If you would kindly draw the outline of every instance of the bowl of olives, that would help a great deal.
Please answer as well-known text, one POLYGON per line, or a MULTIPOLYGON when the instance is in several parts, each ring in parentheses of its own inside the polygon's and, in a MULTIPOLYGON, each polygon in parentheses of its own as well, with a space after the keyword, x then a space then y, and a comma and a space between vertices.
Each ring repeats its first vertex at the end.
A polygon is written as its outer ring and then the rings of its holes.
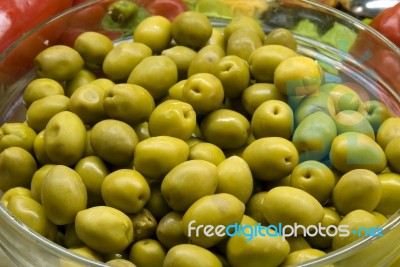
POLYGON ((172 1, 181 7, 178 12, 158 10, 145 1, 117 0, 96 0, 79 5, 34 28, 9 47, 0 57, 0 246, 17 266, 233 266, 397 266, 400 261, 400 75, 400 50, 380 34, 358 20, 340 11, 310 0, 292 1, 172 1))

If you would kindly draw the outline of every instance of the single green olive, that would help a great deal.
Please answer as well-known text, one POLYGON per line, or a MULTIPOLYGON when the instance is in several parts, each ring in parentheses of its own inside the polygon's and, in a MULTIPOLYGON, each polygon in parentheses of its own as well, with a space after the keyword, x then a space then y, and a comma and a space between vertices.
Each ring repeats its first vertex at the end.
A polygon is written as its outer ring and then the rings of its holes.
POLYGON ((168 204, 165 200, 164 196, 162 195, 161 188, 161 183, 150 183, 150 197, 144 208, 145 208, 150 211, 155 218, 159 221, 162 217, 172 210, 168 205, 168 204))
POLYGON ((39 132, 36 137, 34 143, 34 155, 39 163, 43 165, 54 163, 49 157, 45 149, 44 134, 44 130, 40 132, 39 132))
POLYGON ((165 267, 171 267, 175 266, 175 263, 178 262, 183 266, 200 267, 222 267, 222 264, 218 257, 209 250, 193 244, 181 244, 176 246, 175 246, 168 251, 165 257, 163 265, 165 267))
POLYGON ((388 172, 389 173, 381 173, 377 175, 380 181, 382 189, 382 195, 378 204, 375 209, 375 211, 379 212, 386 216, 390 216, 395 213, 398 209, 400 202, 400 174, 388 172))
POLYGON ((31 184, 30 188, 32 197, 35 200, 40 203, 42 203, 41 198, 42 184, 44 179, 52 167, 57 166, 54 164, 47 164, 42 166, 36 171, 32 177, 31 184))
POLYGON ((226 55, 224 49, 217 45, 206 45, 198 51, 196 55, 192 59, 189 65, 187 73, 187 77, 191 76, 198 73, 206 73, 215 74, 216 72, 217 65, 220 59, 226 55))
POLYGON ((156 15, 155 16, 151 16, 144 19, 138 24, 134 30, 133 35, 134 41, 146 45, 151 49, 153 53, 157 54, 161 52, 165 49, 169 47, 172 39, 171 30, 171 22, 166 18, 162 16, 156 15))
POLYGON ((55 95, 62 95, 64 94, 64 90, 61 84, 55 80, 47 78, 37 78, 28 83, 23 93, 23 101, 26 108, 30 108, 29 107, 33 102, 46 96, 55 95))
POLYGON ((205 160, 217 165, 219 164, 226 159, 225 155, 222 149, 217 146, 217 145, 207 142, 199 142, 199 143, 189 147, 189 154, 188 158, 189 160, 198 159, 205 160))
POLYGON ((134 242, 135 242, 153 237, 156 233, 157 225, 157 221, 150 211, 144 208, 139 211, 129 216, 131 219, 133 225, 134 233, 134 242))
POLYGON ((189 47, 176 45, 167 49, 164 49, 161 53, 161 55, 164 55, 170 57, 175 63, 177 67, 178 71, 178 80, 186 79, 187 77, 189 67, 193 59, 196 55, 196 51, 190 48, 189 47))
POLYGON ((18 186, 16 187, 11 188, 4 192, 0 199, 0 203, 2 203, 6 208, 7 206, 9 201, 13 196, 17 195, 21 195, 26 196, 32 198, 32 194, 30 189, 23 187, 18 186))
POLYGON ((293 51, 297 51, 297 42, 295 38, 294 37, 292 32, 285 28, 277 28, 275 29, 274 29, 265 36, 263 43, 265 45, 272 45, 270 44, 281 45, 287 47, 293 50, 293 51))
POLYGON ((135 242, 131 247, 129 255, 129 260, 138 266, 149 267, 161 267, 165 265, 163 265, 166 254, 166 249, 162 246, 160 242, 154 239, 145 239, 135 242))
POLYGON ((183 232, 182 223, 183 213, 175 211, 170 211, 161 218, 158 223, 156 231, 157 240, 165 247, 168 249, 170 249, 176 245, 188 243, 188 239, 183 232))
POLYGON ((271 83, 254 83, 245 89, 242 94, 241 99, 244 108, 251 116, 257 108, 264 102, 270 100, 278 100, 282 101, 287 102, 287 97, 276 89, 275 85, 271 83))
POLYGON ((23 123, 19 123, 16 122, 12 123, 7 123, 3 124, 0 128, 0 152, 7 148, 15 146, 20 147, 26 150, 32 154, 33 150, 34 141, 37 135, 35 131, 30 127, 23 123))
POLYGON ((86 69, 82 69, 70 80, 66 82, 65 87, 65 95, 69 97, 80 87, 87 84, 91 83, 92 81, 96 80, 96 75, 91 71, 86 69))

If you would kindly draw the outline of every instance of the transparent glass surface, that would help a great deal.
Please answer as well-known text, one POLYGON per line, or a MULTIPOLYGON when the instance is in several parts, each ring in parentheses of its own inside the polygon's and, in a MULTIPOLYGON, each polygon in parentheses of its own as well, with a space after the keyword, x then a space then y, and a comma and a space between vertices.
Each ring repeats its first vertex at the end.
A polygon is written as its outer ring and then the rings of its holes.
MULTIPOLYGON (((308 0, 301 1, 262 1, 261 8, 248 11, 261 21, 266 33, 277 27, 289 28, 294 34, 299 44, 298 49, 299 53, 314 58, 320 62, 324 69, 326 81, 344 83, 354 89, 366 99, 377 99, 385 103, 396 116, 400 116, 400 72, 393 72, 400 66, 400 50, 394 45, 374 30, 348 15, 337 10, 308 0), (298 27, 298 22, 304 20, 318 26, 318 36, 311 31, 301 31, 298 27), (327 36, 327 32, 338 24, 343 28, 334 36, 327 36)), ((32 62, 35 56, 46 47, 60 43, 68 43, 68 34, 87 30, 105 33, 116 41, 131 35, 129 30, 123 28, 116 30, 105 29, 101 22, 106 13, 106 8, 113 0, 94 0, 67 11, 37 27, 25 35, 0 56, 0 123, 15 121, 23 121, 26 112, 22 102, 22 94, 25 87, 34 77, 32 70, 32 62), (91 15, 91 20, 79 19, 91 15)), ((19 222, 0 204, 0 245, 7 255, 19 266, 106 266, 102 263, 93 262, 71 253, 62 247, 42 237, 19 222)), ((314 261, 302 264, 301 266, 326 266, 330 264, 334 266, 396 266, 400 257, 400 212, 396 212, 383 227, 383 237, 369 237, 361 239, 314 261)), ((229 20, 225 18, 212 18, 214 26, 224 26, 229 20)), ((214 13, 207 13, 211 18, 214 13)))

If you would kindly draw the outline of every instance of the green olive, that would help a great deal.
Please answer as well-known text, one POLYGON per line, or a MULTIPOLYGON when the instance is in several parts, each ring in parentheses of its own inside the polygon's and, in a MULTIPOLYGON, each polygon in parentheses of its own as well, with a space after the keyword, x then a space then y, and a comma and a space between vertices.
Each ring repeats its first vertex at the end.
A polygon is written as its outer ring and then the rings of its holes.
POLYGON ((192 146, 190 146, 188 159, 190 160, 197 159, 205 160, 217 165, 219 164, 226 159, 225 155, 222 149, 215 145, 211 143, 205 142, 200 142, 192 146))
MULTIPOLYGON (((267 221, 274 225, 278 225, 280 223, 284 225, 290 225, 299 224, 306 227, 310 225, 317 225, 322 222, 325 212, 321 204, 311 195, 302 189, 286 186, 279 186, 270 190, 265 197, 264 210, 264 215, 267 221)), ((299 229, 300 232, 303 229, 299 229)))
POLYGON ((125 259, 114 259, 106 262, 106 264, 115 267, 137 267, 137 265, 136 265, 130 261, 125 259))
POLYGON ((45 149, 44 136, 44 130, 40 132, 39 132, 36 137, 34 143, 34 155, 39 163, 43 165, 50 164, 54 162, 49 158, 45 149))
POLYGON ((193 59, 196 55, 196 51, 190 48, 189 47, 176 45, 167 49, 164 49, 161 54, 170 57, 175 63, 177 67, 178 71, 178 80, 186 79, 187 77, 189 67, 193 59))
POLYGON ((115 46, 106 56, 103 62, 103 71, 110 80, 117 81, 126 81, 132 71, 139 62, 145 58, 151 56, 152 52, 151 48, 146 45, 142 43, 134 42, 124 42, 115 46))
POLYGON ((13 196, 17 195, 21 195, 26 196, 32 198, 32 195, 31 190, 23 187, 18 186, 16 187, 11 188, 4 192, 0 199, 0 203, 2 203, 6 208, 7 206, 9 201, 13 196))
POLYGON ((255 83, 246 88, 243 92, 241 99, 244 108, 251 116, 257 108, 264 102, 270 100, 279 100, 287 102, 287 97, 276 89, 275 85, 271 83, 255 83))
POLYGON ((155 235, 157 227, 157 221, 150 211, 144 208, 139 211, 129 216, 131 219, 133 225, 134 233, 134 242, 150 238, 155 235))
POLYGON ((322 69, 318 62, 318 61, 305 56, 294 56, 284 59, 276 68, 274 74, 274 83, 277 88, 281 93, 285 94, 289 97, 294 97, 304 96, 315 92, 318 88, 324 81, 324 77, 322 69))
POLYGON ((112 253, 121 252, 129 246, 133 240, 134 236, 132 223, 129 217, 125 214, 117 209, 106 206, 98 206, 80 211, 76 216, 75 223, 75 227, 77 235, 88 247, 102 253, 112 253))
POLYGON ((250 123, 247 118, 242 115, 238 112, 227 109, 219 109, 210 113, 205 117, 203 119, 200 127, 202 133, 207 141, 216 145, 222 149, 233 149, 241 147, 246 144, 250 134, 250 123))
POLYGON ((371 100, 369 101, 365 101, 362 106, 362 111, 360 112, 364 115, 371 125, 375 132, 377 132, 382 123, 387 119, 391 117, 392 117, 392 115, 387 106, 381 102, 376 100, 371 100))
POLYGON ((76 51, 80 53, 85 63, 85 67, 90 70, 95 70, 93 71, 101 70, 104 59, 108 53, 112 50, 114 45, 111 39, 107 36, 103 34, 96 32, 92 31, 88 31, 79 35, 76 39, 74 43, 73 47, 76 51))
POLYGON ((79 255, 92 260, 99 261, 103 261, 103 258, 101 254, 86 246, 81 246, 83 247, 79 247, 69 248, 68 250, 79 255))
POLYGON ((290 185, 297 188, 301 189, 309 193, 319 201, 323 206, 329 200, 334 189, 336 181, 335 180, 334 175, 330 168, 324 164, 320 162, 312 160, 308 160, 301 163, 296 166, 293 170, 291 174, 290 181, 290 185))
POLYGON ((205 248, 209 248, 219 243, 226 237, 225 233, 221 234, 207 235, 205 229, 199 229, 198 234, 195 229, 201 225, 206 226, 208 225, 214 228, 221 225, 226 227, 229 225, 241 222, 244 214, 245 206, 240 200, 231 194, 223 193, 204 196, 193 203, 185 213, 182 220, 182 224, 184 233, 188 237, 192 244, 198 245, 205 248))
POLYGON ((179 164, 187 160, 189 155, 189 148, 183 140, 169 136, 158 136, 154 137, 150 137, 138 143, 135 150, 134 157, 134 163, 135 169, 149 179, 158 180, 162 180, 167 173, 173 168, 179 164))
POLYGON ((218 257, 210 251, 206 249, 196 245, 192 244, 181 244, 175 246, 168 251, 166 255, 164 260, 163 267, 172 267, 176 265, 176 261, 180 263, 180 266, 203 267, 222 267, 222 264, 218 257))
POLYGON ((235 55, 226 56, 221 58, 216 67, 215 75, 221 82, 223 86, 224 90, 224 95, 227 97, 240 97, 243 91, 247 88, 250 83, 250 76, 249 65, 246 61, 239 57, 235 55))
POLYGON ((90 83, 95 80, 96 80, 96 76, 93 72, 86 69, 82 69, 72 79, 66 82, 65 87, 65 95, 69 97, 80 87, 90 83))
POLYGON ((151 137, 148 128, 148 121, 137 124, 134 128, 134 129, 138 137, 139 141, 142 141, 151 137))
POLYGON ((225 56, 225 52, 220 46, 216 45, 207 45, 200 49, 197 53, 192 59, 189 65, 187 73, 187 78, 195 74, 202 73, 206 73, 215 74, 217 66, 219 60, 225 56))
POLYGON ((36 56, 34 60, 33 66, 36 74, 38 78, 46 78, 53 79, 57 81, 66 81, 71 79, 76 76, 79 71, 84 67, 84 60, 78 52, 72 48, 64 45, 55 45, 49 47, 45 49, 36 56))
POLYGON ((241 157, 235 156, 231 156, 223 161, 217 165, 218 177, 218 181, 216 191, 216 193, 227 193, 231 194, 235 196, 245 204, 246 204, 252 194, 253 190, 253 177, 250 169, 248 165, 241 157))
POLYGON ((26 108, 30 108, 28 107, 35 101, 47 96, 54 95, 62 95, 64 94, 64 90, 61 84, 55 80, 47 78, 37 78, 28 83, 23 93, 23 101, 26 108))
POLYGON ((165 257, 167 252, 166 251, 159 241, 152 239, 145 239, 134 243, 131 248, 129 255, 129 260, 138 266, 149 267, 162 267, 164 262, 165 257))
POLYGON ((29 188, 33 174, 37 171, 37 166, 34 158, 29 152, 22 148, 18 147, 11 147, 3 150, 0 154, 0 190, 4 192, 11 188, 20 186, 22 187, 29 188))
POLYGON ((27 125, 23 123, 19 123, 15 122, 16 123, 7 123, 3 124, 0 128, 0 152, 7 148, 15 146, 20 147, 26 150, 31 153, 35 150, 33 149, 34 143, 36 136, 36 132, 31 128, 27 125))
POLYGON ((354 90, 347 86, 342 84, 332 83, 326 83, 320 87, 319 91, 323 92, 328 93, 333 100, 335 107, 336 113, 345 110, 354 110, 358 111, 362 106, 362 101, 359 95, 354 90))
POLYGON ((153 55, 145 58, 137 64, 130 74, 128 78, 127 83, 134 84, 141 86, 148 90, 155 100, 161 99, 163 97, 168 94, 168 89, 178 81, 178 72, 177 67, 175 63, 170 57, 162 55, 153 55), (161 74, 163 75, 153 75, 157 73, 161 74))
POLYGON ((245 214, 249 216, 261 224, 261 225, 265 226, 269 225, 265 218, 263 214, 263 209, 265 201, 266 194, 268 193, 267 191, 263 191, 261 192, 253 193, 250 198, 246 204, 246 207, 245 214))
POLYGON ((52 222, 57 225, 65 225, 71 223, 75 220, 75 217, 79 211, 86 209, 87 201, 87 193, 85 185, 78 173, 77 173, 72 169, 63 165, 58 165, 51 168, 43 179, 41 189, 41 201, 47 217, 52 222))
POLYGON ((382 189, 382 195, 378 204, 375 209, 376 211, 381 213, 384 215, 389 216, 395 213, 398 209, 400 201, 399 195, 400 187, 400 174, 396 173, 392 173, 384 173, 378 174, 378 178, 379 178, 382 189))
POLYGON ((42 185, 43 181, 45 177, 48 173, 50 169, 57 165, 51 164, 46 164, 41 167, 33 174, 30 187, 31 193, 33 199, 40 203, 42 203, 41 197, 42 185))
POLYGON ((214 194, 217 187, 217 167, 213 164, 204 160, 190 160, 179 164, 170 171, 165 176, 162 181, 161 188, 161 192, 169 206, 176 211, 185 211, 197 200, 204 196, 214 194), (203 178, 207 176, 207 180, 203 178))
POLYGON ((236 32, 238 30, 243 29, 254 32, 261 41, 265 38, 265 34, 264 31, 257 20, 255 18, 248 16, 244 15, 240 15, 235 17, 226 25, 226 26, 223 30, 225 41, 228 41, 232 33, 236 32))
POLYGON ((366 117, 363 116, 360 112, 351 110, 344 110, 336 114, 334 118, 336 125, 338 135, 345 132, 356 132, 364 134, 368 136, 375 141, 375 135, 374 130, 369 122, 366 117))
POLYGON ((132 164, 135 148, 139 140, 133 128, 127 124, 121 121, 111 119, 107 119, 99 122, 92 127, 90 134, 90 144, 97 155, 107 162, 115 165, 122 166, 132 164), (118 139, 118 143, 114 141, 118 139))
POLYGON ((284 267, 291 266, 303 263, 304 262, 309 261, 313 259, 316 259, 325 255, 327 254, 323 251, 318 249, 310 248, 305 248, 307 249, 298 250, 289 254, 285 259, 280 266, 284 267))
POLYGON ((296 56, 298 54, 291 49, 281 45, 264 45, 259 47, 252 52, 249 57, 249 69, 253 78, 258 82, 273 82, 275 70, 280 63, 285 59, 296 56))
POLYGON ((53 116, 63 111, 68 111, 70 106, 70 99, 63 95, 51 95, 42 98, 32 103, 29 107, 26 114, 26 120, 28 125, 37 132, 44 130, 47 124, 53 116))
POLYGON ((70 248, 75 248, 84 247, 85 245, 82 240, 80 240, 76 233, 75 227, 75 223, 71 223, 67 225, 65 231, 64 243, 65 247, 70 248))
POLYGON ((204 46, 211 45, 216 45, 220 47, 225 50, 226 44, 225 46, 224 32, 223 28, 213 27, 211 36, 210 37, 204 46))
POLYGON ((171 87, 168 91, 168 97, 169 99, 173 99, 182 101, 182 95, 184 84, 186 83, 186 79, 182 79, 184 80, 181 80, 172 86, 171 87))
POLYGON ((299 236, 294 236, 286 237, 284 238, 288 241, 290 248, 290 253, 292 253, 292 252, 304 249, 311 248, 311 246, 307 239, 302 236, 297 235, 299 236))
POLYGON ((193 49, 197 49, 201 47, 208 41, 211 36, 212 32, 212 26, 210 21, 207 16, 199 12, 193 11, 185 11, 176 16, 172 22, 171 27, 171 34, 175 42, 179 45, 186 46, 193 49), (195 31, 192 29, 196 29, 195 31))
POLYGON ((344 173, 354 169, 366 169, 378 173, 384 170, 387 164, 387 160, 383 149, 376 142, 366 135, 360 133, 350 132, 346 132, 335 137, 332 143, 330 153, 330 159, 334 168, 344 173))
POLYGON ((161 188, 161 183, 150 183, 150 197, 147 203, 146 202, 145 208, 150 211, 157 220, 161 219, 162 217, 172 210, 168 205, 168 204, 165 200, 164 196, 162 195, 161 188))
POLYGON ((263 42, 264 45, 272 45, 270 44, 281 45, 287 47, 295 51, 297 50, 297 42, 292 33, 292 32, 287 29, 283 28, 276 28, 267 34, 263 42))
POLYGON ((151 114, 148 122, 148 126, 149 132, 151 136, 169 136, 185 140, 189 139, 193 133, 195 129, 196 125, 196 114, 191 104, 182 101, 176 100, 167 100, 158 105, 151 114))
POLYGON ((260 39, 258 34, 255 32, 246 28, 241 28, 243 29, 238 29, 231 33, 227 41, 226 55, 233 55, 237 56, 250 63, 249 58, 253 51, 262 46, 262 39, 260 39))
POLYGON ((171 22, 166 18, 162 16, 157 15, 151 16, 144 19, 137 25, 133 33, 133 38, 135 42, 141 43, 148 46, 152 51, 152 52, 157 54, 169 47, 172 39, 171 32, 171 22))
POLYGON ((100 87, 94 84, 89 84, 78 87, 70 97, 70 111, 74 113, 79 116, 79 117, 85 125, 93 125, 102 120, 108 118, 103 105, 103 100, 105 95, 105 91, 100 87))
POLYGON ((224 90, 223 86, 221 82, 217 77, 212 74, 208 73, 198 73, 194 74, 187 79, 183 87, 182 92, 182 100, 190 104, 193 108, 196 114, 206 114, 219 108, 224 100, 224 90))
POLYGON ((386 149, 386 147, 389 143, 390 141, 396 137, 400 136, 400 118, 392 117, 384 121, 379 128, 376 137, 376 142, 383 148, 381 149, 386 149))
POLYGON ((290 139, 294 130, 294 121, 293 112, 289 105, 283 101, 277 100, 268 100, 263 103, 255 110, 251 119, 251 127, 252 133, 256 139, 263 137, 280 137, 290 139))
POLYGON ((279 137, 265 137, 256 140, 246 147, 243 153, 243 158, 248 164, 255 178, 266 181, 280 180, 290 174, 299 161, 299 155, 294 145, 289 140, 279 137))
POLYGON ((116 208, 126 213, 135 213, 141 210, 147 202, 150 196, 150 189, 148 184, 144 177, 137 170, 124 169, 120 169, 110 173, 105 177, 101 186, 101 194, 106 205, 116 208))
POLYGON ((116 84, 113 81, 107 78, 99 78, 89 83, 94 84, 104 89, 105 90, 106 90, 114 86, 116 84))
POLYGON ((86 143, 86 129, 81 119, 75 114, 69 111, 63 111, 53 116, 48 122, 44 131, 44 142, 46 154, 54 163, 67 165, 68 166, 75 164, 83 155, 86 143))
POLYGON ((183 232, 182 223, 183 214, 175 211, 171 211, 166 214, 159 220, 156 231, 157 240, 165 247, 168 249, 170 249, 176 245, 188 243, 188 239, 183 232))
POLYGON ((148 91, 144 88, 140 86, 132 84, 121 83, 114 86, 107 90, 106 91, 104 97, 104 110, 110 117, 114 119, 123 121, 133 126, 148 120, 151 114, 155 107, 154 99, 148 91))

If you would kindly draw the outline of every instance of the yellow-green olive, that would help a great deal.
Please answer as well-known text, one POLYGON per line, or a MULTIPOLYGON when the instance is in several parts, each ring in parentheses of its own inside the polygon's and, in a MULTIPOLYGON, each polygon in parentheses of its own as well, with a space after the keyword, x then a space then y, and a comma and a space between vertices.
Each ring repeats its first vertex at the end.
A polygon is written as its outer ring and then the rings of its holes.
POLYGON ((28 107, 35 101, 47 96, 54 95, 62 95, 64 94, 64 90, 61 84, 55 80, 47 78, 37 78, 28 83, 23 93, 23 101, 26 108, 30 108, 28 107))
POLYGON ((151 49, 153 53, 157 54, 167 48, 170 44, 172 39, 171 32, 171 22, 166 18, 162 16, 158 15, 154 15, 146 18, 141 21, 136 27, 133 33, 133 37, 134 41, 146 45, 151 49))
POLYGON ((33 149, 34 141, 36 137, 36 132, 31 128, 27 125, 23 123, 19 123, 15 122, 16 123, 7 123, 3 124, 0 128, 0 152, 9 147, 17 146, 27 150, 28 152, 32 153, 33 149))

